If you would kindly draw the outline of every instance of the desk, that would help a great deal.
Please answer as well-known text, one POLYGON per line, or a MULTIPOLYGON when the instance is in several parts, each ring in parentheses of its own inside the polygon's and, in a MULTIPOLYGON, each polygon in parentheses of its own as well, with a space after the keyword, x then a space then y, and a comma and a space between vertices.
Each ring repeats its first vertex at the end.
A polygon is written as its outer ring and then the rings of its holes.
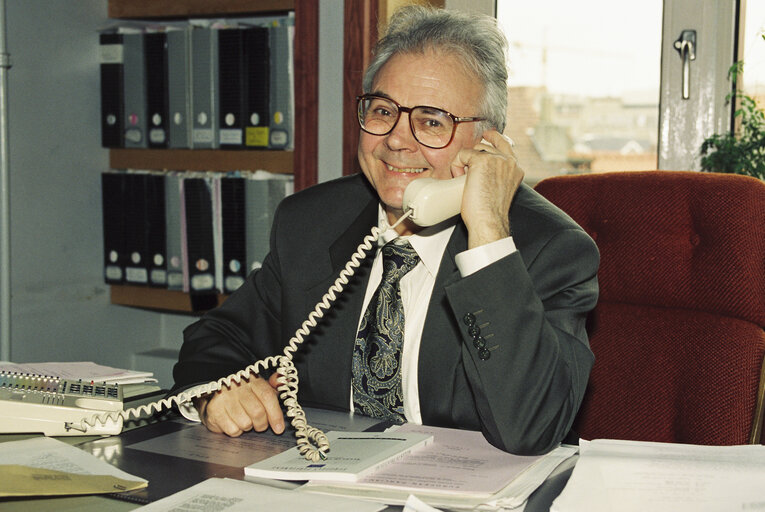
MULTIPOLYGON (((144 478, 150 482, 147 488, 121 495, 120 499, 101 496, 0 500, 0 511, 58 511, 62 510, 83 511, 130 511, 145 503, 157 500, 212 477, 243 479, 243 467, 241 446, 255 444, 260 451, 264 444, 272 443, 273 454, 294 444, 292 436, 275 436, 271 434, 245 433, 242 438, 230 439, 208 432, 202 425, 189 423, 169 413, 153 424, 124 432, 118 436, 60 438, 131 474, 144 478), (215 452, 209 441, 219 441, 224 438, 233 449, 228 453, 215 452), (184 457, 172 455, 176 449, 183 451, 184 457)), ((531 497, 525 510, 529 512, 547 511, 554 498, 562 491, 575 463, 569 460, 559 467, 531 497)), ((24 439, 22 435, 1 435, 0 441, 24 439)), ((361 431, 370 428, 368 423, 359 423, 361 431)), ((309 416, 317 426, 321 425, 309 411, 309 416)), ((387 510, 396 511, 402 508, 390 506, 387 510)), ((290 483, 282 483, 286 486, 296 486, 290 483)))

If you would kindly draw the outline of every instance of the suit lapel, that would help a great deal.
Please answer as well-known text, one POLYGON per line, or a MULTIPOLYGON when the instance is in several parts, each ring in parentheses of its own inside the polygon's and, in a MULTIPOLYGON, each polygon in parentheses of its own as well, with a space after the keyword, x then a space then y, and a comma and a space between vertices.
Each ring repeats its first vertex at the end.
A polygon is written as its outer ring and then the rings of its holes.
MULTIPOLYGON (((306 372, 300 377, 309 381, 308 388, 322 396, 322 400, 343 409, 348 407, 350 399, 350 387, 352 354, 357 328, 372 262, 375 252, 373 247, 367 254, 348 282, 319 322, 319 327, 312 336, 317 344, 322 347, 306 357, 306 372)), ((377 223, 378 202, 376 197, 367 204, 344 232, 330 245, 329 250, 332 272, 321 280, 306 293, 307 306, 312 309, 321 296, 328 290, 364 238, 377 223)))

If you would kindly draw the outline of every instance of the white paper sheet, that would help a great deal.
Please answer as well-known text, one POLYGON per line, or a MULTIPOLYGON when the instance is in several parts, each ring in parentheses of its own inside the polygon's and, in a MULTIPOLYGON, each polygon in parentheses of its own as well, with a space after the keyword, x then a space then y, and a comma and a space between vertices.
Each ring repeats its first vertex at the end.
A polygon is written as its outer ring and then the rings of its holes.
POLYGON ((15 464, 39 468, 43 468, 78 474, 97 475, 109 475, 127 480, 145 482, 146 480, 124 472, 86 452, 56 439, 47 437, 36 437, 30 439, 0 443, 0 460, 4 464, 15 464))
POLYGON ((580 443, 580 457, 569 481, 561 494, 553 503, 552 512, 604 511, 701 512, 765 509, 765 445, 733 446, 708 446, 611 440, 581 441, 580 443))
POLYGON ((421 500, 414 495, 410 495, 407 499, 404 505, 403 512, 441 512, 441 510, 431 506, 421 500))
POLYGON ((386 508, 378 504, 345 498, 316 495, 308 495, 238 480, 211 478, 187 489, 140 508, 144 512, 213 510, 217 512, 248 512, 286 510, 303 510, 315 512, 376 512, 386 508))

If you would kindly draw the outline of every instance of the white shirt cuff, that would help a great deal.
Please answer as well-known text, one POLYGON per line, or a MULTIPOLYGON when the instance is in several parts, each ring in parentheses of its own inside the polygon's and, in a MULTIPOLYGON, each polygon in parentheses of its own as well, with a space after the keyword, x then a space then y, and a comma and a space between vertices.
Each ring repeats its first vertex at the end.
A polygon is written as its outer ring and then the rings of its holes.
MULTIPOLYGON (((178 403, 177 406, 179 411, 183 417, 190 421, 201 422, 198 412, 190 398, 186 400, 178 403)), ((202 385, 198 385, 183 391, 186 395, 191 396, 195 395, 200 389, 208 387, 206 383, 202 385)))
POLYGON ((455 262, 462 277, 466 277, 499 260, 500 259, 513 253, 517 250, 512 237, 507 237, 488 244, 464 251, 456 255, 455 262))

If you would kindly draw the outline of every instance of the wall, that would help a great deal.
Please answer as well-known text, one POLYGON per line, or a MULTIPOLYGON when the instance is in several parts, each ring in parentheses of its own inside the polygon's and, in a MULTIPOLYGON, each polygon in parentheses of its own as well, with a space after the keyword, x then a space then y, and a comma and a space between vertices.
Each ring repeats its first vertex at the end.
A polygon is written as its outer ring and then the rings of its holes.
POLYGON ((319 1, 319 95, 321 99, 319 107, 318 150, 319 161, 318 166, 319 182, 342 176, 342 158, 343 60, 343 42, 344 2, 341 0, 319 1))
POLYGON ((18 362, 80 359, 125 366, 134 350, 150 346, 157 333, 160 319, 157 315, 109 305, 107 286, 102 283, 100 173, 108 164, 108 152, 100 147, 98 50, 97 31, 106 25, 106 2, 102 0, 80 0, 74 3, 49 0, 9 0, 7 4, 8 51, 12 62, 8 80, 11 216, 11 359, 18 362))
MULTIPOLYGON (((106 0, 79 0, 73 3, 56 0, 7 0, 8 49, 12 63, 8 81, 11 213, 11 361, 24 362, 92 360, 102 364, 155 371, 163 385, 170 385, 170 371, 181 342, 181 330, 195 318, 189 316, 164 314, 110 305, 108 290, 102 279, 102 252, 100 172, 108 168, 108 152, 100 146, 98 30, 109 25, 106 0)), ((320 54, 319 177, 322 181, 341 175, 341 93, 343 1, 320 2, 320 54)))

